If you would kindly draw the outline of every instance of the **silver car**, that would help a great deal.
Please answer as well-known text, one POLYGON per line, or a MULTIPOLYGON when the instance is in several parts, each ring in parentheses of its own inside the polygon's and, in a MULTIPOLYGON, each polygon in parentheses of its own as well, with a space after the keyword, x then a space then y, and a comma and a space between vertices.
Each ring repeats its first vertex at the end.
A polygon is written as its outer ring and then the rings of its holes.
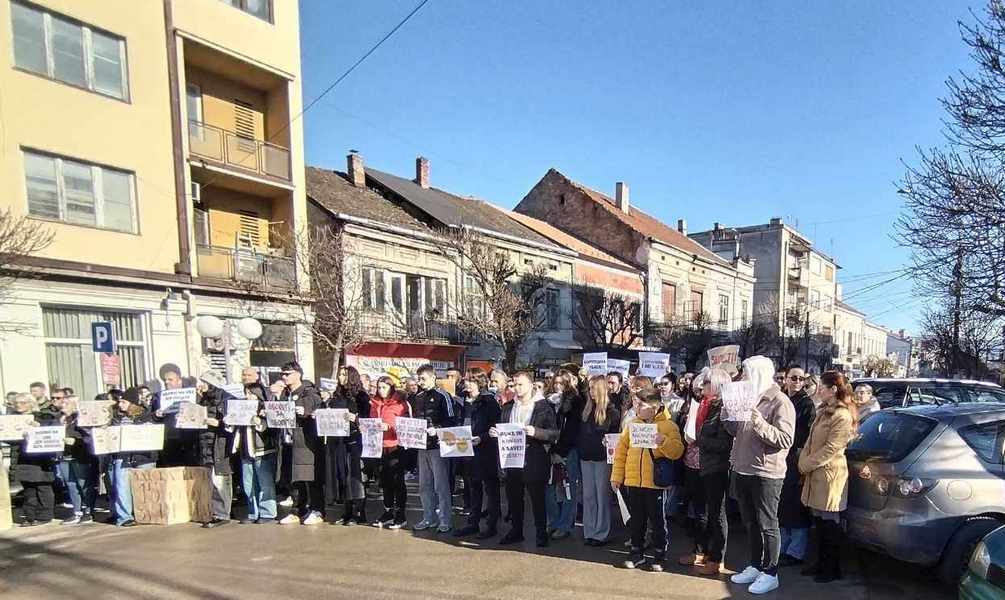
POLYGON ((854 542, 907 562, 936 567, 940 578, 947 583, 955 583, 963 573, 977 543, 990 531, 1005 523, 1005 466, 1003 462, 1005 439, 1005 403, 960 403, 888 409, 871 414, 860 423, 859 436, 848 446, 849 488, 847 519, 848 535, 854 542))

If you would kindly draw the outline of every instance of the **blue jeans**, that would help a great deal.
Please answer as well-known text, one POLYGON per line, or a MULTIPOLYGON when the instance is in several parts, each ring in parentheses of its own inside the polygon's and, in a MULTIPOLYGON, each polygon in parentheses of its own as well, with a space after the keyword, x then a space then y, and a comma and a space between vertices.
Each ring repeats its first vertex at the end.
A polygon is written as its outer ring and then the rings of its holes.
POLYGON ((569 488, 567 499, 564 487, 559 487, 555 485, 549 485, 546 495, 547 518, 549 527, 556 530, 571 532, 574 526, 578 503, 577 494, 582 477, 580 463, 577 449, 571 449, 567 456, 566 466, 569 488))
POLYGON ((75 515, 81 515, 92 514, 96 501, 98 489, 98 477, 97 466, 92 463, 83 463, 73 460, 60 460, 57 464, 57 471, 65 484, 75 515))
POLYGON ((450 466, 447 459, 441 458, 438 447, 431 450, 417 450, 419 473, 420 500, 423 511, 423 520, 434 525, 437 521, 437 508, 439 512, 439 526, 451 527, 452 523, 452 499, 450 489, 450 466))
MULTIPOLYGON (((133 519, 133 504, 129 476, 130 468, 123 466, 123 459, 117 458, 111 463, 109 473, 113 488, 113 506, 117 526, 133 519)), ((134 468, 138 470, 148 470, 155 468, 155 463, 145 463, 134 468)))
POLYGON ((274 519, 277 515, 277 510, 275 484, 276 454, 274 453, 257 458, 242 457, 242 488, 247 498, 248 520, 267 519, 274 519))
POLYGON ((781 541, 780 554, 786 554, 794 558, 802 560, 806 555, 809 537, 809 528, 781 528, 781 541))

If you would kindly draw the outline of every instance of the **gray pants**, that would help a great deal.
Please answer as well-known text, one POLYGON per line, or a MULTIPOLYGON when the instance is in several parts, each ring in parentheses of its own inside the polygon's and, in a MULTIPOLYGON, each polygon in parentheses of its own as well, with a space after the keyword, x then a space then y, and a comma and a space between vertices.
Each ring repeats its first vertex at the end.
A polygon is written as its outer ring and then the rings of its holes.
POLYGON ((230 520, 232 503, 232 475, 228 474, 224 475, 218 474, 214 468, 211 475, 212 482, 214 487, 212 497, 212 511, 214 518, 226 520, 230 520))
POLYGON ((581 461, 582 480, 583 516, 583 538, 601 541, 606 541, 610 533, 611 517, 611 466, 605 461, 581 461))
POLYGON ((423 520, 434 525, 437 521, 436 512, 439 508, 439 522, 441 526, 452 526, 452 501, 450 487, 450 467, 448 460, 441 457, 438 448, 430 450, 417 450, 419 473, 420 500, 423 511, 423 520))
POLYGON ((742 518, 748 529, 748 542, 750 550, 750 564, 764 573, 776 576, 780 551, 780 534, 778 518, 778 504, 784 479, 769 479, 756 476, 733 473, 732 486, 733 495, 737 502, 742 518))

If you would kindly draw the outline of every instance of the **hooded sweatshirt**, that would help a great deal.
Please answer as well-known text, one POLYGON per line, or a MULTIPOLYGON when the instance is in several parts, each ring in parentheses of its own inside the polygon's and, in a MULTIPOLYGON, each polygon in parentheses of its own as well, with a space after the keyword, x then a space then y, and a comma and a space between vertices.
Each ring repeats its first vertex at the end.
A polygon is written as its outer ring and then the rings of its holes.
POLYGON ((743 422, 730 422, 729 429, 734 432, 734 441, 730 458, 733 470, 738 474, 761 477, 767 479, 784 479, 786 471, 786 458, 794 436, 795 410, 788 398, 773 381, 775 369, 770 359, 762 356, 754 356, 743 361, 742 366, 745 379, 753 382, 759 399, 755 409, 762 419, 743 422))

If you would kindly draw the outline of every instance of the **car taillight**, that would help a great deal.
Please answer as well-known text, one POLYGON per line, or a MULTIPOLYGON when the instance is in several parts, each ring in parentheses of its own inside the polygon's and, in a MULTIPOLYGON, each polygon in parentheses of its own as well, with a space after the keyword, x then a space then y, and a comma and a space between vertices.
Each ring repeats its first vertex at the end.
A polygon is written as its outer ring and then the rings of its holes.
POLYGON ((974 573, 982 578, 987 579, 989 569, 991 560, 990 555, 984 543, 979 542, 969 563, 969 569, 974 573))
POLYGON ((937 480, 904 477, 891 479, 884 477, 878 477, 874 479, 874 488, 877 494, 885 496, 891 493, 896 496, 906 498, 910 498, 922 495, 933 488, 937 484, 937 480))
POLYGON ((879 477, 874 480, 874 486, 877 493, 884 496, 889 493, 890 483, 889 479, 883 477, 879 477))

